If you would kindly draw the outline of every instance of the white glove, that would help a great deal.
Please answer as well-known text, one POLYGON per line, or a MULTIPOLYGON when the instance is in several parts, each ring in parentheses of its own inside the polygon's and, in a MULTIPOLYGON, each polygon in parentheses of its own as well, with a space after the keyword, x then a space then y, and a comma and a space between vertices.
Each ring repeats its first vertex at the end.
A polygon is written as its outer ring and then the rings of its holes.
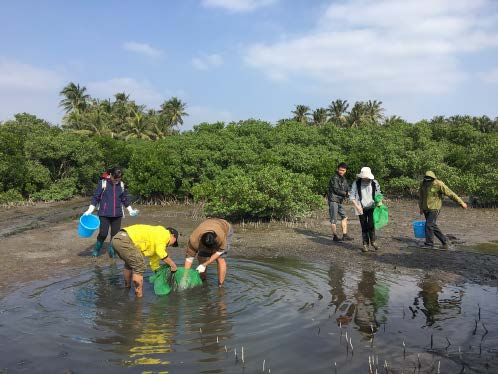
POLYGON ((94 211, 95 207, 94 205, 90 205, 88 209, 86 209, 88 210, 84 212, 83 215, 88 215, 92 213, 94 211))
POLYGON ((128 213, 129 211, 130 216, 137 216, 138 214, 138 210, 134 210, 131 206, 131 205, 127 207, 128 213))
POLYGON ((200 273, 204 273, 206 269, 206 266, 205 266, 201 264, 202 265, 200 265, 196 268, 196 272, 197 271, 200 273))

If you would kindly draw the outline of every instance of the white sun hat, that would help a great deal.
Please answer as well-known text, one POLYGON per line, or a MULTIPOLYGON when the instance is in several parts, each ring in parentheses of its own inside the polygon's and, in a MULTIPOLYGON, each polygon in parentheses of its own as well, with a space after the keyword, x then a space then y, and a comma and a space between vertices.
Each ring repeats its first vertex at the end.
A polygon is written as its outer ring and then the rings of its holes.
POLYGON ((357 177, 362 179, 365 178, 372 180, 374 179, 374 176, 371 171, 370 167, 362 167, 360 172, 361 173, 357 174, 357 177))

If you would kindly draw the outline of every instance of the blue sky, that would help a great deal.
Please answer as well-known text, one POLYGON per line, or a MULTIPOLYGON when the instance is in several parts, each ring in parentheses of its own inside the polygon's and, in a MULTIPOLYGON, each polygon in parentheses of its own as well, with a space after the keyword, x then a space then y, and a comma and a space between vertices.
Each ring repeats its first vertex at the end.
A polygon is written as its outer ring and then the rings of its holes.
POLYGON ((382 100, 386 115, 397 115, 412 122, 436 116, 460 114, 498 116, 498 0, 229 0, 111 1, 29 1, 2 2, 0 16, 0 121, 11 119, 14 113, 27 112, 58 124, 64 113, 58 106, 60 100, 59 91, 69 82, 80 83, 95 98, 112 98, 115 93, 124 91, 138 103, 157 109, 163 101, 175 96, 187 103, 188 116, 182 129, 187 130, 199 122, 232 121, 254 118, 273 122, 290 117, 295 105, 302 104, 314 109, 327 106, 335 99, 347 99, 351 104, 358 100, 382 100))

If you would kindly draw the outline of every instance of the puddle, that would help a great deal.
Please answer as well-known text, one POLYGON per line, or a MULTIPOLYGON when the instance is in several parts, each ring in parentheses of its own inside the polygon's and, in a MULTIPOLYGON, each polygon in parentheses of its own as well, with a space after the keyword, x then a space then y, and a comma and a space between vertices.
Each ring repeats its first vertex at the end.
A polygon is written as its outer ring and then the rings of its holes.
POLYGON ((160 297, 155 296, 151 284, 145 283, 143 300, 138 300, 123 288, 120 266, 84 269, 71 277, 33 284, 0 300, 0 371, 26 372, 159 373, 249 373, 264 372, 279 373, 354 373, 385 372, 386 362, 391 372, 452 373, 498 373, 498 289, 469 284, 456 287, 428 279, 312 264, 296 260, 273 258, 230 258, 226 288, 216 288, 216 271, 210 273, 208 286, 160 297))

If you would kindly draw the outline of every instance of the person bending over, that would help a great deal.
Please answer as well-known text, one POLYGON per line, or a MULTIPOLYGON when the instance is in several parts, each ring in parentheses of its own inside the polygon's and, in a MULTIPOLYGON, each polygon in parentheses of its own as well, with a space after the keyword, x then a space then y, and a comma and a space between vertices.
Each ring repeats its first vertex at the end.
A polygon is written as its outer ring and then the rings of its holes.
POLYGON ((191 267, 196 256, 200 265, 195 269, 200 273, 202 279, 206 280, 206 268, 216 260, 218 273, 218 283, 219 287, 223 286, 225 279, 227 270, 226 259, 227 253, 229 249, 234 227, 227 221, 222 219, 212 218, 204 221, 193 231, 189 238, 188 245, 186 251, 185 269, 191 267))

